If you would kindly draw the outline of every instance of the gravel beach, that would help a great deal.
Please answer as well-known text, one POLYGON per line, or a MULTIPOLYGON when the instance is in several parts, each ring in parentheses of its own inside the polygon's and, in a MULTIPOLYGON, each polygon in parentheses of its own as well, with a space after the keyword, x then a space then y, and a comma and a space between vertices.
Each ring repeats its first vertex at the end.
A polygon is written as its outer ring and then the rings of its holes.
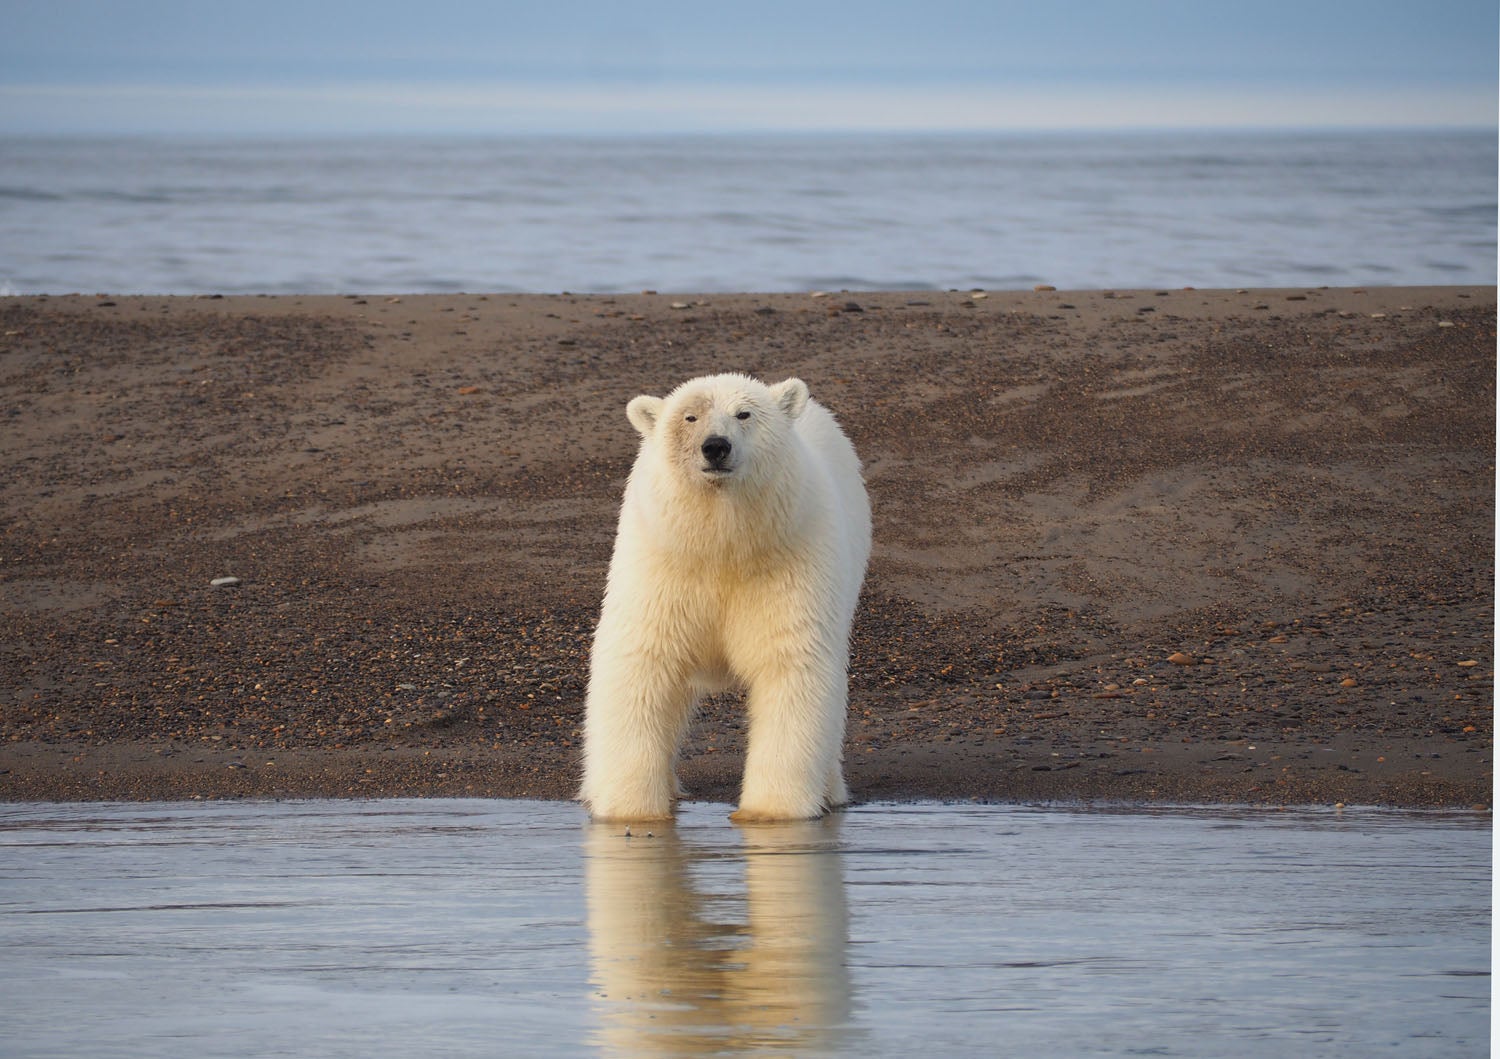
MULTIPOLYGON (((801 377, 838 416, 863 458, 875 515, 875 548, 853 643, 847 773, 856 798, 1487 807, 1492 801, 1496 318, 1495 287, 558 296, 0 297, 0 387, 5 472, 0 575, 0 800, 424 795, 570 797, 575 786, 588 648, 635 436, 623 413, 627 399, 709 371, 801 377)), ((745 736, 738 698, 706 701, 680 769, 691 798, 733 801, 745 736)))

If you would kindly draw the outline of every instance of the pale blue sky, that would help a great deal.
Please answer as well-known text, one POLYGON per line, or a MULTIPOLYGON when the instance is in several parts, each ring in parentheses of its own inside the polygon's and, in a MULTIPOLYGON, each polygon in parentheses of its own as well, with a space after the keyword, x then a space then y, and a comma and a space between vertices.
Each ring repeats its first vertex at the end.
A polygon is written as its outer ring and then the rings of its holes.
POLYGON ((766 129, 944 129, 1495 125, 1498 10, 1494 0, 1416 0, 1412 2, 1133 0, 928 0, 922 3, 652 2, 515 3, 474 0, 212 3, 201 0, 0 0, 0 133, 117 132, 267 133, 684 131, 766 129))

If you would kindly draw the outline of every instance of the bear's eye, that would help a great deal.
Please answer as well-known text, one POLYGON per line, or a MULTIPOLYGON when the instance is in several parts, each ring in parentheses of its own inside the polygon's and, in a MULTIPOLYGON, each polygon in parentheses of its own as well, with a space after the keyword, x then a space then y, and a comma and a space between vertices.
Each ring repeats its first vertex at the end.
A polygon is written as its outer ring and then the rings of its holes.
POLYGON ((746 411, 741 411, 737 414, 736 418, 740 420, 748 420, 750 417, 750 412, 746 411))
POLYGON ((694 415, 688 415, 684 417, 686 422, 692 423, 697 421, 697 417, 694 415))

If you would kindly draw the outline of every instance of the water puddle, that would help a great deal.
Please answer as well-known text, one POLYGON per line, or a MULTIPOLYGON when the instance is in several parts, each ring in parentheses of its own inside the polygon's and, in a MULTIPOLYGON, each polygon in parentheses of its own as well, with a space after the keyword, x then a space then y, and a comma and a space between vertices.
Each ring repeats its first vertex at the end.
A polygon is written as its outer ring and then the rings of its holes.
POLYGON ((1373 811, 1096 811, 943 805, 863 806, 820 823, 737 829, 724 806, 689 804, 674 828, 588 825, 577 806, 550 802, 382 801, 376 802, 0 805, 0 1016, 6 1056, 328 1056, 993 1055, 1483 1055, 1489 1042, 1491 835, 1487 817, 1373 811))

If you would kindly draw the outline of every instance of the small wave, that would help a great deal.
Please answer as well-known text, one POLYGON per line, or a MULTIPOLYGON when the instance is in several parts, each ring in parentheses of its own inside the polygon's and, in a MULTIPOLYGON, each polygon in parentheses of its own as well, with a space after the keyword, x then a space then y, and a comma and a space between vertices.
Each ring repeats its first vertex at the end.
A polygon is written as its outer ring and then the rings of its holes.
POLYGON ((8 200, 46 202, 61 201, 66 197, 58 193, 39 189, 23 187, 10 187, 0 186, 0 200, 8 200))
POLYGON ((1497 201, 1452 205, 1435 205, 1424 207, 1422 212, 1429 217, 1453 221, 1479 221, 1494 222, 1497 209, 1497 201))

